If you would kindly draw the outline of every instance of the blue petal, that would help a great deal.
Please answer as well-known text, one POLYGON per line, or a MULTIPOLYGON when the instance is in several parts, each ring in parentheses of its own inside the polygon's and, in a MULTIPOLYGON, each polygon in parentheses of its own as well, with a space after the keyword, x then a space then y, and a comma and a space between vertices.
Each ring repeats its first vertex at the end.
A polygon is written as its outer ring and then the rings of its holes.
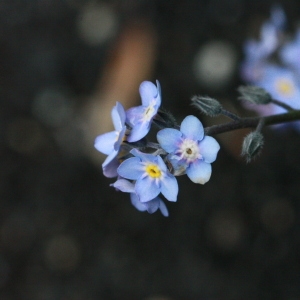
POLYGON ((155 183, 155 180, 152 179, 147 176, 142 179, 138 179, 136 182, 135 187, 136 194, 137 194, 141 202, 146 202, 151 200, 155 198, 160 192, 160 186, 155 183))
POLYGON ((160 90, 160 86, 158 91, 158 88, 151 82, 149 81, 143 81, 145 82, 142 82, 139 88, 140 95, 141 97, 142 105, 148 107, 151 102, 153 99, 157 98, 156 101, 156 102, 159 106, 161 101, 160 98, 160 94, 158 94, 158 92, 160 90))
POLYGON ((144 172, 143 170, 143 166, 141 165, 141 161, 139 158, 135 157, 130 157, 132 158, 127 159, 121 163, 117 170, 118 174, 122 177, 133 180, 136 180, 141 177, 144 172))
POLYGON ((105 176, 109 178, 117 177, 118 176, 117 169, 119 165, 119 162, 117 158, 116 157, 112 158, 111 157, 107 157, 107 158, 104 162, 102 166, 103 170, 104 177, 105 176))
POLYGON ((175 202, 177 201, 178 189, 178 184, 176 178, 172 175, 168 175, 162 179, 161 182, 161 192, 165 197, 166 199, 170 201, 175 202))
POLYGON ((186 173, 186 169, 188 165, 184 159, 180 159, 180 157, 176 155, 170 154, 167 157, 167 159, 171 164, 173 168, 173 172, 171 173, 175 176, 178 176, 183 175, 186 173))
POLYGON ((127 136, 127 141, 130 142, 135 142, 140 140, 147 135, 150 129, 150 122, 142 122, 135 124, 130 133, 128 137, 127 136))
POLYGON ((182 134, 179 130, 174 129, 170 128, 160 130, 157 134, 157 139, 159 143, 164 150, 169 153, 172 153, 176 151, 181 140, 182 134))
POLYGON ((180 130, 188 139, 197 140, 199 141, 203 139, 204 135, 204 129, 201 122, 195 116, 189 115, 182 121, 181 125, 180 130))
POLYGON ((104 154, 108 155, 114 151, 114 145, 117 140, 118 134, 116 131, 112 131, 112 132, 105 133, 96 137, 95 141, 94 146, 98 151, 103 153, 104 154))
POLYGON ((161 198, 157 197, 154 199, 149 201, 144 203, 144 204, 147 209, 148 213, 152 214, 153 213, 157 211, 160 205, 160 199, 161 198))
POLYGON ((160 199, 160 203, 159 208, 163 216, 168 217, 169 215, 168 209, 167 208, 164 202, 160 199))
POLYGON ((217 156, 218 150, 219 152, 220 147, 219 143, 213 138, 209 136, 205 136, 203 140, 199 143, 200 153, 206 163, 210 163, 214 162, 217 156))
POLYGON ((118 179, 116 182, 110 185, 123 192, 132 193, 134 193, 134 184, 129 181, 125 179, 118 179))
POLYGON ((157 163, 157 157, 151 154, 145 153, 144 153, 140 151, 135 148, 131 150, 130 153, 134 155, 134 156, 139 158, 143 161, 148 161, 150 162, 157 163))
POLYGON ((212 170, 211 168, 211 164, 198 160, 190 165, 187 169, 186 171, 187 175, 194 183, 205 184, 210 179, 212 170))
POLYGON ((142 203, 140 202, 138 197, 135 193, 131 193, 130 196, 132 205, 138 210, 141 211, 146 211, 147 209, 147 208, 144 203, 142 203))
POLYGON ((120 132, 118 138, 118 139, 114 145, 114 149, 118 151, 119 150, 124 138, 125 133, 126 129, 126 127, 124 127, 120 132))
POLYGON ((157 162, 158 165, 161 171, 165 173, 166 172, 168 172, 167 169, 166 165, 162 158, 160 156, 156 156, 157 162))
POLYGON ((133 127, 138 123, 142 121, 144 112, 144 107, 142 106, 136 106, 138 107, 133 107, 127 110, 126 113, 126 122, 132 127, 133 127))
POLYGON ((117 131, 121 131, 124 126, 126 117, 125 111, 123 105, 118 102, 117 101, 116 106, 114 106, 111 113, 112 119, 114 126, 117 131))

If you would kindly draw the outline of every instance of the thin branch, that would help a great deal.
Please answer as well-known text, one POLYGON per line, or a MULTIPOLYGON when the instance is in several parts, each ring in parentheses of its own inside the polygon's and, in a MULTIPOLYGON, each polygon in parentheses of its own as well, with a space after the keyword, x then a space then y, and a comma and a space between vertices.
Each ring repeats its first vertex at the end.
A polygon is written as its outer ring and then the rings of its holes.
POLYGON ((227 117, 235 121, 237 121, 241 120, 241 118, 235 114, 227 110, 223 109, 222 108, 221 114, 222 114, 227 117))
POLYGON ((277 124, 299 120, 300 120, 300 110, 294 110, 287 113, 263 117, 250 117, 242 118, 238 121, 234 121, 223 124, 210 126, 205 128, 205 134, 208 135, 213 135, 244 128, 255 128, 261 120, 262 119, 264 119, 264 126, 267 126, 277 124))
POLYGON ((294 109, 290 106, 287 104, 275 99, 272 99, 271 102, 272 103, 281 107, 287 110, 288 111, 293 111, 296 109, 294 109))

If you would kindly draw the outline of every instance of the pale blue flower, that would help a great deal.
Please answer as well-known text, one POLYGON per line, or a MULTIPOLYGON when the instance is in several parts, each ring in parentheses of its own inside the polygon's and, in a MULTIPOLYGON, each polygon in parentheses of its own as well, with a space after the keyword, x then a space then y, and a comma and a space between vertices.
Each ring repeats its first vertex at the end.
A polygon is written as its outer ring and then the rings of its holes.
POLYGON ((113 108, 111 114, 115 130, 98 136, 96 137, 94 145, 96 149, 104 154, 108 155, 103 164, 102 163, 103 171, 104 175, 108 177, 114 177, 118 175, 116 171, 118 164, 117 156, 119 152, 121 144, 124 138, 126 130, 125 122, 126 118, 124 107, 118 101, 113 108))
POLYGON ((272 54, 279 48, 281 35, 286 22, 286 18, 283 9, 279 6, 274 5, 271 10, 271 14, 270 19, 262 24, 260 31, 260 40, 249 39, 245 42, 244 47, 245 59, 241 67, 241 75, 244 80, 249 81, 253 81, 257 80, 261 73, 267 61, 272 54))
POLYGON ((113 186, 118 190, 125 192, 130 193, 131 202, 134 207, 140 211, 146 211, 151 214, 155 212, 159 209, 163 215, 167 217, 169 214, 167 208, 164 203, 160 197, 157 197, 152 200, 145 202, 140 202, 139 198, 135 192, 135 185, 129 181, 121 178, 117 180, 114 184, 110 185, 113 186))
MULTIPOLYGON (((290 106, 295 109, 300 109, 300 83, 299 79, 295 76, 294 72, 288 69, 274 65, 269 64, 265 66, 260 79, 253 84, 263 88, 271 95, 273 99, 278 100, 289 105, 290 106)), ((244 106, 247 108, 257 112, 259 115, 263 116, 284 113, 287 111, 280 106, 272 103, 264 105, 252 105, 248 103, 244 103, 244 106)), ((297 126, 297 128, 300 128, 300 121, 291 123, 297 126)), ((286 126, 286 124, 280 124, 275 127, 286 126)))
POLYGON ((152 120, 156 114, 161 104, 161 94, 160 85, 157 80, 157 87, 151 82, 145 81, 140 84, 139 90, 142 102, 142 105, 128 109, 126 112, 127 122, 131 127, 132 129, 127 139, 129 143, 130 142, 135 142, 141 139, 146 136, 150 129, 152 120))
POLYGON ((175 202, 177 200, 178 190, 178 186, 176 178, 169 172, 164 162, 160 156, 155 156, 151 154, 146 154, 139 151, 135 149, 130 151, 134 156, 134 157, 127 159, 119 166, 117 171, 120 176, 124 178, 136 181, 134 190, 138 197, 141 202, 146 202, 156 198, 159 194, 161 192, 167 200, 175 202))
POLYGON ((168 156, 170 163, 174 166, 175 171, 179 168, 184 170, 189 178, 195 183, 205 184, 210 179, 212 170, 211 167, 211 163, 215 161, 218 152, 220 147, 217 141, 213 138, 209 136, 204 136, 204 129, 200 121, 194 116, 187 116, 181 124, 180 131, 172 128, 168 128, 160 130, 157 135, 157 139, 162 148, 168 153, 171 153, 168 156))
POLYGON ((294 40, 290 41, 283 45, 283 46, 279 52, 280 57, 284 63, 290 67, 292 69, 300 73, 300 29, 298 29, 295 36, 294 40))

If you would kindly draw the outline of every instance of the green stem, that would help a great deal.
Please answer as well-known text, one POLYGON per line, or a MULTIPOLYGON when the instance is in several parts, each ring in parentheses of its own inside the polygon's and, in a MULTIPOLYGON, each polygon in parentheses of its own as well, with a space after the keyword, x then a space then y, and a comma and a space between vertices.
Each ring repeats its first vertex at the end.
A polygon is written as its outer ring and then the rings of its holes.
POLYGON ((264 119, 264 126, 266 126, 300 120, 300 110, 294 110, 287 113, 274 115, 263 117, 250 117, 242 118, 239 120, 223 124, 210 126, 205 128, 205 134, 208 135, 213 135, 244 128, 253 128, 257 127, 257 126, 262 119, 264 119))
POLYGON ((290 106, 287 104, 275 99, 272 99, 271 102, 276 105, 277 105, 287 110, 288 111, 294 111, 294 109, 290 106))
POLYGON ((229 118, 230 118, 235 121, 237 121, 241 120, 241 118, 235 114, 227 110, 223 109, 222 108, 221 114, 222 114, 228 117, 229 118))

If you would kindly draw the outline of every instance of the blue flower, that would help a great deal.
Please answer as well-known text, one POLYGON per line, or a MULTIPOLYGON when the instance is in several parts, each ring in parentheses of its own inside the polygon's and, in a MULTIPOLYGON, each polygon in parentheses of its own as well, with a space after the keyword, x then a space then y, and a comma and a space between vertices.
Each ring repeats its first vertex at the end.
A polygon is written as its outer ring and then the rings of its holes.
POLYGON ((286 43, 281 49, 279 53, 280 56, 283 62, 290 67, 296 71, 300 73, 300 29, 298 29, 296 33, 295 39, 290 42, 286 43))
POLYGON ((183 169, 191 180, 195 183, 205 184, 210 178, 212 170, 211 169, 211 163, 215 161, 218 152, 220 147, 217 141, 213 138, 209 136, 204 136, 204 130, 200 121, 195 116, 187 116, 181 124, 180 131, 172 128, 168 128, 160 130, 157 135, 157 139, 163 149, 169 154, 168 157, 175 170, 178 169, 183 169))
POLYGON ((129 152, 135 156, 125 160, 118 168, 117 172, 121 177, 136 181, 134 190, 137 195, 142 203, 152 200, 158 196, 160 192, 164 195, 166 199, 173 202, 177 201, 178 190, 178 186, 176 178, 169 172, 166 166, 161 157, 143 153, 135 149, 134 149, 129 152))
MULTIPOLYGON (((266 65, 262 73, 261 79, 253 83, 254 84, 265 89, 269 93, 271 94, 272 98, 280 101, 287 104, 295 109, 300 109, 300 82, 295 75, 291 70, 274 65, 268 64, 270 65, 266 65)), ((245 103, 245 107, 254 111, 263 116, 268 115, 284 113, 287 111, 285 109, 279 106, 272 103, 264 105, 253 105, 245 103)), ((293 122, 292 124, 300 128, 300 122, 293 122)), ((276 127, 286 126, 286 123, 281 125, 276 125, 276 127)))
POLYGON ((157 87, 151 82, 145 81, 140 84, 139 90, 142 101, 142 105, 128 109, 126 112, 127 122, 131 127, 132 129, 127 139, 129 143, 130 142, 134 142, 139 140, 146 136, 150 129, 151 123, 153 118, 157 113, 158 109, 161 104, 161 94, 160 85, 157 80, 157 87))
POLYGON ((117 158, 116 158, 119 152, 121 144, 124 138, 126 129, 125 123, 126 117, 125 111, 123 106, 118 101, 113 108, 111 114, 115 130, 98 136, 95 140, 94 147, 100 152, 104 154, 108 155, 103 164, 102 163, 103 171, 104 175, 108 177, 114 177, 118 175, 116 171, 119 164, 117 158))
POLYGON ((244 46, 245 60, 242 64, 241 69, 241 74, 244 80, 249 81, 257 80, 268 58, 279 48, 280 44, 280 33, 281 35, 286 22, 286 18, 284 12, 281 7, 274 5, 271 10, 271 15, 269 20, 263 23, 260 30, 260 40, 251 39, 247 40, 244 46))
POLYGON ((125 179, 120 178, 114 184, 110 184, 120 191, 130 193, 131 202, 134 207, 140 211, 146 211, 151 214, 155 212, 159 209, 163 215, 167 217, 169 214, 167 208, 164 203, 161 199, 160 197, 157 197, 152 200, 145 202, 140 202, 139 198, 135 192, 135 188, 134 184, 125 179))

